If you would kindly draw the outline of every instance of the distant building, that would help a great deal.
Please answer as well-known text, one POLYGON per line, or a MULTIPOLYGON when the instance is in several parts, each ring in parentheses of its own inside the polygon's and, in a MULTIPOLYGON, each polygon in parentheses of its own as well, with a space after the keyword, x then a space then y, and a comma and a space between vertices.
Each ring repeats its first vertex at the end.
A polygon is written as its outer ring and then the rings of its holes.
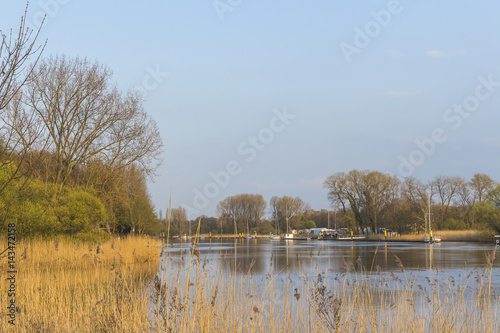
POLYGON ((319 236, 320 231, 322 233, 323 233, 327 231, 329 231, 329 229, 325 228, 311 228, 313 229, 309 229, 309 233, 313 233, 315 236, 319 236))

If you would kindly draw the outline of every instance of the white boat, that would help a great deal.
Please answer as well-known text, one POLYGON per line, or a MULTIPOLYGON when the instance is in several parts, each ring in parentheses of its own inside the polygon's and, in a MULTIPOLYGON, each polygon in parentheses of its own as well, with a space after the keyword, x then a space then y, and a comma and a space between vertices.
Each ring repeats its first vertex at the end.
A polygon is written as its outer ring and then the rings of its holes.
POLYGON ((294 236, 293 238, 293 233, 285 233, 284 235, 284 239, 287 240, 293 240, 294 236))
POLYGON ((441 240, 440 236, 436 235, 432 237, 432 241, 431 242, 431 238, 430 236, 426 236, 424 239, 424 242, 427 243, 440 243, 441 241, 441 240))
POLYGON ((278 235, 271 235, 270 238, 270 240, 277 241, 281 240, 280 239, 280 236, 278 235))

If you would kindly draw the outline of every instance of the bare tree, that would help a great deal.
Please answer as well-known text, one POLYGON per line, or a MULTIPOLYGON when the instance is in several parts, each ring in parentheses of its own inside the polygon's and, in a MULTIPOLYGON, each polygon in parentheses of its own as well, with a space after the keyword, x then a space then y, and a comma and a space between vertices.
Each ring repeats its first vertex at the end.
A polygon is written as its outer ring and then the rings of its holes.
POLYGON ((484 174, 474 174, 474 175, 470 182, 470 185, 474 194, 474 199, 478 201, 478 202, 482 202, 487 193, 492 190, 495 186, 495 182, 488 175, 484 174))
MULTIPOLYGON (((110 84, 111 71, 97 62, 91 63, 86 59, 69 59, 63 56, 41 60, 33 70, 31 81, 26 84, 19 103, 10 103, 8 109, 9 115, 21 115, 34 118, 34 122, 42 127, 38 142, 53 156, 52 181, 62 186, 77 167, 86 165, 97 160, 109 167, 123 169, 133 164, 146 174, 152 174, 160 162, 159 158, 162 148, 161 138, 155 122, 144 111, 140 96, 132 93, 123 94, 110 84)), ((41 149, 33 149, 23 133, 17 132, 25 150, 41 153, 41 149)), ((11 123, 11 128, 15 129, 16 125, 11 123)))
POLYGON ((473 222, 471 218, 471 212, 474 207, 475 203, 475 195, 474 195, 471 183, 467 182, 462 179, 458 185, 457 193, 455 201, 455 205, 457 206, 457 211, 460 215, 460 218, 468 227, 472 227, 473 222))
POLYGON ((348 215, 349 208, 354 216, 353 224, 356 223, 363 229, 364 223, 361 212, 364 206, 364 198, 363 194, 364 190, 361 181, 363 172, 356 170, 352 170, 347 174, 340 172, 328 177, 322 185, 328 190, 328 197, 332 205, 332 206, 341 205, 345 217, 348 215))
MULTIPOLYGON (((4 179, 0 185, 0 195, 15 180, 19 180, 30 171, 22 168, 27 152, 19 148, 25 146, 17 132, 23 133, 24 141, 33 144, 37 138, 36 126, 30 117, 20 117, 16 115, 10 120, 4 112, 5 107, 17 98, 15 103, 19 103, 18 95, 21 89, 30 79, 33 66, 37 62, 43 51, 45 44, 37 46, 37 40, 42 26, 35 32, 26 26, 28 4, 24 14, 21 18, 19 28, 15 34, 12 29, 7 33, 0 30, 0 168, 9 168, 9 179, 4 179), (13 131, 6 121, 17 122, 17 131, 13 131), (32 61, 32 65, 28 65, 28 61, 32 61)), ((0 213, 0 221, 4 221, 8 215, 12 202, 25 187, 30 178, 25 177, 11 196, 4 201, 0 213)))
POLYGON ((365 189, 364 193, 368 217, 370 223, 369 224, 374 230, 378 228, 379 219, 383 218, 387 211, 388 205, 396 199, 399 195, 399 181, 396 177, 376 171, 366 173, 363 178, 365 185, 365 189))
POLYGON ((286 232, 289 232, 290 227, 289 227, 291 219, 304 213, 309 207, 301 198, 297 197, 295 198, 287 196, 284 196, 280 198, 275 197, 271 198, 270 205, 274 206, 275 219, 284 223, 286 227, 286 232))
POLYGON ((179 206, 178 208, 172 208, 171 213, 172 224, 171 227, 174 232, 178 232, 180 234, 190 234, 190 231, 186 231, 188 230, 188 225, 187 227, 188 220, 186 211, 183 207, 179 206))
MULTIPOLYGON (((416 213, 412 216, 412 220, 411 224, 414 231, 421 230, 425 229, 428 212, 428 206, 427 202, 428 198, 428 192, 432 190, 431 186, 423 184, 421 181, 411 177, 408 178, 405 178, 401 185, 401 199, 410 206, 410 211, 416 211, 416 213)), ((432 191, 430 194, 432 198, 432 191)))
POLYGON ((390 203, 394 201, 399 195, 399 181, 396 177, 376 171, 364 171, 352 170, 348 174, 342 173, 335 174, 326 179, 323 185, 328 189, 328 196, 333 206, 340 204, 343 208, 345 215, 347 208, 350 208, 359 227, 363 230, 367 227, 374 229, 378 228, 379 221, 386 213, 390 203))
POLYGON ((279 198, 276 196, 272 196, 269 202, 269 212, 271 216, 271 218, 274 222, 274 226, 276 234, 277 233, 279 233, 279 219, 278 202, 279 198))
POLYGON ((26 21, 28 4, 24 14, 21 18, 19 28, 15 34, 12 29, 7 34, 0 30, 0 110, 4 109, 19 91, 28 81, 33 67, 26 63, 32 59, 35 65, 44 50, 46 42, 41 45, 37 45, 37 40, 43 23, 36 32, 26 26, 26 21))
POLYGON ((452 204, 453 200, 457 198, 459 189, 461 184, 465 181, 459 177, 450 177, 438 176, 431 182, 431 186, 433 190, 438 196, 439 200, 441 217, 438 222, 442 223, 446 220, 448 211, 451 204, 452 204))
POLYGON ((328 198, 331 202, 334 207, 341 205, 343 209, 344 213, 349 209, 349 197, 351 196, 349 192, 348 180, 347 176, 344 172, 340 172, 328 177, 324 182, 322 186, 328 190, 328 198))
POLYGON ((231 196, 226 198, 220 202, 217 207, 217 213, 220 218, 232 218, 235 224, 235 231, 236 233, 237 224, 244 225, 246 224, 247 233, 249 233, 251 228, 256 227, 261 220, 265 212, 266 207, 266 203, 261 194, 238 194, 240 195, 231 196))

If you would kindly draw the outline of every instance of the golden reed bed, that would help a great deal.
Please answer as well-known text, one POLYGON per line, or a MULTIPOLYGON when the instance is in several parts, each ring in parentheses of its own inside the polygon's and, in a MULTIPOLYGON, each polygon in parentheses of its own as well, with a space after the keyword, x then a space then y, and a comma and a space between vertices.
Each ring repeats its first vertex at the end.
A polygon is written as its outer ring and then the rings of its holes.
MULTIPOLYGON (((474 242, 493 242, 492 236, 484 232, 475 230, 461 230, 457 231, 447 230, 441 231, 435 231, 435 234, 440 236, 442 241, 474 242)), ((419 234, 412 234, 402 235, 387 237, 387 240, 398 241, 423 241, 425 236, 424 232, 419 234)), ((372 235, 367 238, 370 240, 384 240, 384 235, 372 235)))
MULTIPOLYGON (((16 243, 16 306, 15 325, 9 324, 10 316, 5 302, 3 301, 0 322, 0 332, 142 332, 148 330, 147 313, 148 309, 147 284, 157 272, 160 254, 161 243, 155 239, 142 237, 130 238, 115 238, 100 244, 53 240, 49 241, 39 240, 16 243)), ((0 284, 1 299, 7 301, 8 281, 1 279, 0 284)), ((2 258, 2 277, 7 276, 6 258, 2 258)))
MULTIPOLYGON (((53 240, 17 243, 18 270, 17 277, 17 301, 16 326, 10 326, 7 308, 2 304, 0 332, 300 332, 498 332, 500 328, 499 307, 500 299, 491 286, 494 252, 490 254, 486 268, 472 271, 459 277, 440 278, 436 271, 436 278, 421 282, 405 273, 401 262, 401 274, 370 274, 355 265, 346 263, 343 274, 320 271, 300 273, 301 279, 284 278, 271 268, 265 278, 256 278, 249 267, 246 274, 222 272, 223 259, 212 262, 205 260, 193 243, 190 255, 182 268, 162 267, 159 271, 160 245, 159 240, 140 237, 110 240, 100 245, 53 240)), ((0 287, 2 295, 6 295, 9 283, 3 278, 0 287)))

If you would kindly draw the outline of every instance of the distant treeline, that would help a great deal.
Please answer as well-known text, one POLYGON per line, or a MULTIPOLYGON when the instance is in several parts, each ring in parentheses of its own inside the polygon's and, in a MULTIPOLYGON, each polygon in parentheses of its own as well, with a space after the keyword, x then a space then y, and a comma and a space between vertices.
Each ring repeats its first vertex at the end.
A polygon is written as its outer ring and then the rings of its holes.
POLYGON ((414 178, 407 178, 401 181, 398 177, 376 171, 363 171, 353 170, 347 173, 339 172, 327 178, 324 184, 332 209, 313 210, 298 197, 272 197, 268 204, 260 194, 242 194, 225 198, 217 206, 217 217, 202 216, 189 222, 182 207, 172 209, 171 234, 180 234, 189 233, 189 224, 193 235, 198 225, 198 220, 201 219, 200 233, 232 233, 236 232, 281 233, 291 229, 303 229, 315 227, 346 228, 367 232, 374 232, 379 228, 385 228, 401 233, 423 232, 428 224, 430 202, 432 228, 438 230, 455 230, 474 229, 500 233, 500 185, 485 174, 476 174, 469 180, 458 177, 439 176, 426 184, 414 178))

